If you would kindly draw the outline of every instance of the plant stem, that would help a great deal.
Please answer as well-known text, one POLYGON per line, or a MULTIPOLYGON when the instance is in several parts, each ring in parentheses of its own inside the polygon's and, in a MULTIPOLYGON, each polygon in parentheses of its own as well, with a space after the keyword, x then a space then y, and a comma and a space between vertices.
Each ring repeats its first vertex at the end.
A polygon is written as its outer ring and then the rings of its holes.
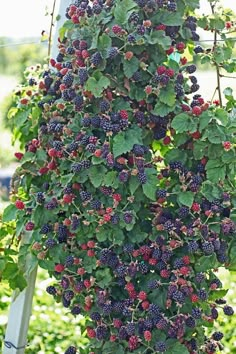
MULTIPOLYGON (((215 61, 214 60, 215 67, 216 65, 217 82, 217 87, 219 99, 219 104, 221 108, 223 107, 222 96, 221 92, 220 69, 218 63, 215 61)), ((217 29, 214 29, 214 33, 213 48, 213 54, 217 46, 217 40, 218 42, 217 35, 217 29)), ((211 4, 210 7, 211 5, 212 14, 215 15, 215 4, 211 4)))
POLYGON ((51 51, 52 35, 52 31, 54 24, 54 16, 55 10, 56 0, 54 0, 53 5, 51 16, 50 30, 49 32, 48 47, 48 58, 50 55, 51 51))

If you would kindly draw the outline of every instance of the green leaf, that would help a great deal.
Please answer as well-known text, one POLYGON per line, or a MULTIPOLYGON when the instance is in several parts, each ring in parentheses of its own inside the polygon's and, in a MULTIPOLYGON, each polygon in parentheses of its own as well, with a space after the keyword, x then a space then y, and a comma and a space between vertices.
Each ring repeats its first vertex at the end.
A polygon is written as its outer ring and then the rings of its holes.
POLYGON ((137 57, 133 56, 131 60, 123 60, 123 65, 124 73, 127 78, 131 78, 136 71, 137 71, 139 67, 139 63, 140 63, 137 57))
POLYGON ((173 128, 179 133, 187 132, 188 131, 193 132, 197 130, 197 121, 193 120, 188 114, 184 113, 180 113, 174 118, 171 124, 172 128, 173 128))
POLYGON ((142 185, 143 192, 150 200, 155 201, 156 201, 156 192, 157 186, 156 188, 157 182, 157 177, 153 175, 147 177, 147 181, 146 183, 142 185))
POLYGON ((110 270, 107 268, 104 269, 96 271, 96 282, 99 286, 100 287, 104 289, 104 288, 108 287, 110 283, 113 279, 111 275, 110 270))
POLYGON ((216 267, 218 264, 218 263, 215 252, 214 254, 207 256, 203 256, 198 259, 197 260, 195 264, 195 270, 198 272, 203 272, 216 267))
POLYGON ((99 242, 103 242, 107 240, 108 238, 108 232, 105 230, 100 230, 96 235, 96 237, 99 242))
POLYGON ((204 183, 203 181, 201 188, 201 192, 204 197, 211 202, 212 201, 215 199, 219 199, 220 198, 222 193, 220 188, 214 184, 209 181, 205 181, 204 183))
POLYGON ((213 126, 211 125, 204 135, 204 137, 208 137, 208 140, 213 144, 220 144, 223 142, 221 141, 225 141, 226 137, 225 134, 219 126, 213 126))
POLYGON ((142 134, 142 130, 138 127, 136 127, 120 133, 116 135, 113 141, 113 153, 115 158, 123 154, 132 150, 134 144, 142 144, 142 138, 141 140, 142 134))
POLYGON ((183 205, 190 207, 192 206, 194 199, 194 193, 190 191, 185 191, 187 192, 180 192, 178 195, 178 201, 183 205))
POLYGON ((124 241, 125 237, 125 236, 121 229, 117 229, 112 232, 111 237, 108 238, 111 239, 111 240, 113 244, 122 245, 124 241))
POLYGON ((114 12, 114 16, 117 24, 122 25, 128 22, 128 20, 132 11, 131 10, 138 6, 137 5, 133 0, 118 0, 120 1, 116 1, 116 4, 114 12))
POLYGON ((154 16, 152 17, 152 21, 155 21, 155 23, 161 23, 165 25, 171 26, 173 25, 175 26, 182 25, 184 21, 184 19, 181 12, 176 11, 178 12, 171 13, 168 11, 158 11, 158 13, 154 16))
POLYGON ((31 110, 29 109, 25 110, 17 110, 19 111, 15 114, 14 119, 14 124, 19 128, 21 126, 27 121, 31 110))
POLYGON ((224 298, 227 294, 228 293, 228 289, 222 289, 218 290, 214 290, 212 294, 211 295, 210 293, 209 300, 214 301, 218 299, 224 298))
POLYGON ((115 171, 111 171, 107 173, 104 176, 103 181, 103 185, 106 186, 113 186, 115 189, 115 186, 117 186, 116 180, 117 178, 117 172, 115 171))
POLYGON ((102 95, 103 90, 107 88, 110 84, 110 80, 106 77, 105 76, 101 76, 98 80, 94 77, 91 77, 87 80, 86 85, 86 90, 90 91, 96 98, 99 97, 103 96, 102 95))
POLYGON ((107 169, 102 165, 96 165, 89 168, 89 173, 88 173, 90 181, 91 181, 92 185, 96 188, 97 188, 101 185, 104 178, 104 176, 107 171, 107 169))
POLYGON ((25 278, 22 273, 23 272, 18 272, 13 278, 9 279, 9 284, 11 288, 12 289, 14 290, 19 289, 21 291, 27 286, 27 282, 25 278))
POLYGON ((179 344, 181 343, 176 342, 173 346, 164 353, 169 354, 189 354, 189 352, 185 345, 179 344))
POLYGON ((15 206, 14 204, 11 204, 9 205, 5 208, 3 213, 2 220, 4 222, 8 222, 15 219, 16 218, 16 214, 18 210, 15 206))
POLYGON ((226 167, 222 163, 220 160, 209 160, 206 165, 207 177, 211 182, 218 182, 225 179, 226 167))
POLYGON ((170 49, 169 48, 171 45, 171 40, 169 36, 166 36, 164 31, 152 31, 150 35, 145 35, 146 38, 148 43, 151 44, 156 44, 160 45, 164 50, 170 49))
POLYGON ((225 110, 221 108, 217 108, 215 112, 215 117, 214 117, 218 122, 220 124, 223 126, 226 126, 228 123, 229 119, 228 114, 225 110))
POLYGON ((158 101, 154 108, 154 111, 153 109, 152 113, 161 116, 159 117, 164 117, 170 113, 171 112, 175 110, 175 106, 171 106, 171 108, 169 105, 165 104, 160 101, 158 101))
POLYGON ((204 111, 199 118, 200 122, 199 126, 199 130, 200 132, 208 126, 212 118, 212 116, 211 112, 208 111, 204 111))
POLYGON ((100 37, 99 35, 97 47, 98 50, 101 54, 103 58, 106 58, 107 56, 107 49, 111 47, 112 45, 112 41, 110 37, 107 34, 103 33, 100 37))
POLYGON ((168 84, 166 87, 161 89, 159 94, 158 97, 162 103, 163 103, 167 105, 172 107, 175 103, 176 99, 176 92, 175 94, 174 86, 172 84, 168 84))
POLYGON ((195 159, 199 160, 205 156, 206 156, 207 148, 208 148, 208 144, 209 143, 205 142, 199 140, 194 142, 193 150, 193 154, 195 159))
POLYGON ((180 162, 185 163, 187 159, 187 154, 181 150, 179 149, 171 149, 166 153, 165 158, 166 162, 168 163, 172 161, 182 161, 180 162))
POLYGON ((131 195, 134 195, 135 191, 137 190, 140 185, 140 183, 137 177, 138 176, 131 176, 129 180, 129 187, 131 195))

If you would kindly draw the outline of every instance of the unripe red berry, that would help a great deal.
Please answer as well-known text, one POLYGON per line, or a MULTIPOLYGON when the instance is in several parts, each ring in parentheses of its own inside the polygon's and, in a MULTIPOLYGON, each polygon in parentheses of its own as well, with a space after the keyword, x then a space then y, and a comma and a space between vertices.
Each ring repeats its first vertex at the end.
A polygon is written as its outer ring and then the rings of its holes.
POLYGON ((166 71, 166 67, 164 66, 159 66, 157 69, 157 73, 160 75, 164 74, 166 71))
POLYGON ((25 228, 27 232, 28 231, 32 231, 34 228, 34 223, 30 221, 26 224, 25 228))
POLYGON ((90 250, 87 251, 88 258, 89 257, 94 257, 95 255, 95 251, 90 249, 90 250))
POLYGON ((147 296, 146 292, 142 291, 140 291, 138 295, 138 298, 143 301, 144 300, 146 300, 147 296))
POLYGON ((171 139, 170 136, 166 136, 163 140, 163 144, 165 145, 169 145, 171 143, 171 139))
POLYGON ((232 146, 231 142, 227 141, 224 141, 226 142, 223 142, 223 146, 225 151, 229 151, 230 150, 232 146))
POLYGON ((95 246, 95 242, 91 240, 87 242, 87 246, 90 248, 94 248, 95 246))
POLYGON ((134 52, 129 51, 125 53, 124 56, 126 60, 131 60, 134 54, 132 53, 134 52))
POLYGON ((96 333, 95 330, 89 327, 87 329, 87 336, 90 338, 95 338, 96 337, 96 333))
POLYGON ((151 332, 146 330, 145 332, 144 330, 144 337, 146 341, 151 341, 152 337, 152 336, 151 332))
POLYGON ((63 272, 65 268, 63 264, 57 264, 56 266, 55 264, 54 270, 59 273, 63 272))
POLYGON ((194 106, 192 109, 193 116, 194 115, 199 116, 202 112, 201 108, 198 106, 194 106))
POLYGON ((91 283, 89 279, 85 279, 84 281, 84 285, 86 288, 90 288, 91 287, 91 283))
POLYGON ((20 210, 24 209, 25 207, 24 201, 23 203, 21 200, 16 200, 15 203, 15 207, 20 210))
POLYGON ((150 305, 149 301, 145 300, 146 301, 143 301, 141 305, 143 309, 143 310, 147 310, 148 309, 150 305))
POLYGON ((24 154, 19 152, 16 152, 14 155, 19 161, 23 158, 24 154))
POLYGON ((184 50, 186 46, 185 47, 185 43, 181 42, 180 42, 176 44, 176 49, 180 52, 182 53, 184 50))

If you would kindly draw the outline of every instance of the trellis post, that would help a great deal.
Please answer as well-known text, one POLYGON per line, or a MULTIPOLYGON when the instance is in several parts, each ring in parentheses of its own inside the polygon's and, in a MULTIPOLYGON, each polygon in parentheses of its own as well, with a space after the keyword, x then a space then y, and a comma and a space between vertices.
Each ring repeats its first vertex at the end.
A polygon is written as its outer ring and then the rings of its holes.
MULTIPOLYGON (((5 338, 3 342, 2 353, 5 354, 24 354, 27 343, 27 336, 30 318, 32 310, 32 304, 35 286, 36 277, 37 273, 37 266, 31 272, 28 278, 28 284, 26 288, 20 293, 14 292, 12 298, 8 319, 8 322, 5 335, 5 338)), ((56 26, 54 34, 54 39, 52 43, 51 57, 56 59, 57 51, 57 41, 59 34, 59 28, 64 24, 65 18, 66 8, 74 1, 70 0, 59 0, 58 8, 58 12, 60 16, 56 23, 56 26)), ((26 260, 26 262, 30 262, 30 260, 26 260)), ((26 267, 27 270, 27 264, 26 267)))

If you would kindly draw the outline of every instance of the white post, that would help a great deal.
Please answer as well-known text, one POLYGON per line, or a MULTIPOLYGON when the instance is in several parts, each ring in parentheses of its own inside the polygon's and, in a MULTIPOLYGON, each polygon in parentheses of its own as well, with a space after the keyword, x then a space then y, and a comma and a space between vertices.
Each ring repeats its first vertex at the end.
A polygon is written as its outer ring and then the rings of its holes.
MULTIPOLYGON (((37 273, 37 267, 29 274, 28 280, 28 284, 26 288, 20 293, 14 292, 12 298, 12 302, 10 308, 7 327, 3 343, 2 352, 4 354, 24 354, 27 343, 27 336, 29 324, 32 308, 32 304, 35 286, 36 277, 37 273)), ((60 19, 57 21, 54 36, 50 58, 55 58, 57 54, 57 41, 59 34, 59 29, 63 24, 65 20, 65 15, 66 9, 74 0, 59 0, 59 9, 60 19)))

